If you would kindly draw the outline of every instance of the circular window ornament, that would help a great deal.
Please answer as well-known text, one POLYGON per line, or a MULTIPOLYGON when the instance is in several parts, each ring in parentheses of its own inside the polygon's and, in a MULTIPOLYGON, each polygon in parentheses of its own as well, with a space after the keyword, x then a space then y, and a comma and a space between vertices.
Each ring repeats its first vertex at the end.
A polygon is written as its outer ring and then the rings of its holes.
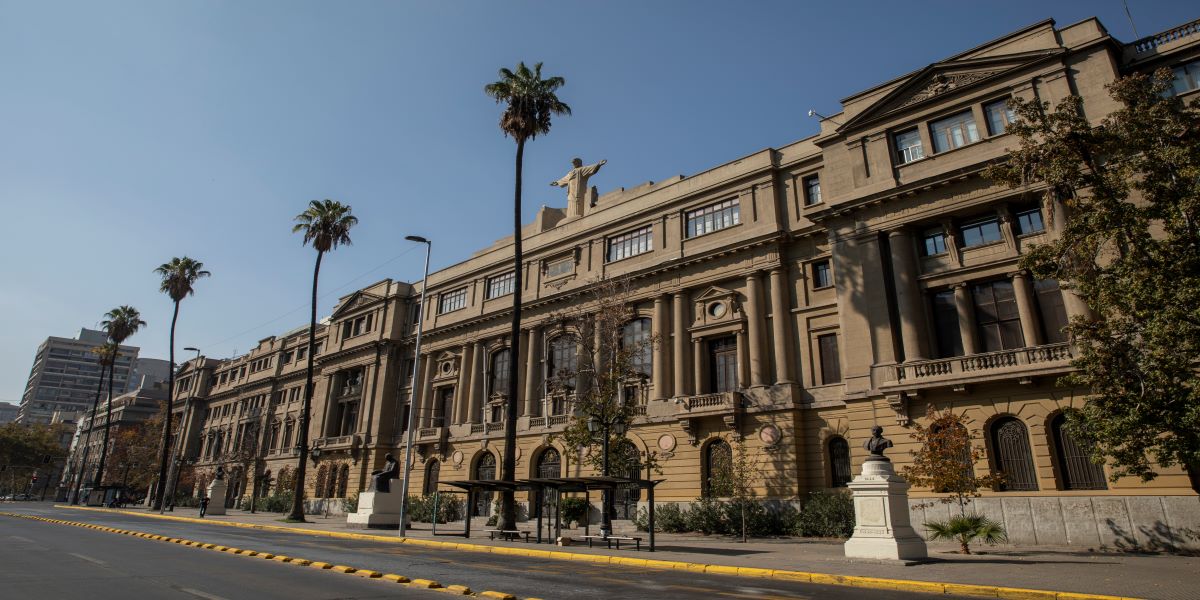
POLYGON ((449 374, 452 369, 452 364, 449 362, 443 362, 440 367, 441 374, 449 374))
POLYGON ((759 430, 759 437, 762 442, 767 445, 776 445, 781 439, 781 432, 775 425, 766 425, 759 430))
POLYGON ((670 434, 663 434, 658 439, 657 444, 660 450, 667 452, 672 451, 676 446, 676 440, 674 436, 670 434))
POLYGON ((725 303, 721 302, 713 302, 708 307, 708 314, 714 318, 721 318, 726 314, 727 310, 725 303))
POLYGON ((462 452, 458 450, 453 452, 451 459, 453 463, 457 466, 461 465, 464 459, 464 456, 462 452))

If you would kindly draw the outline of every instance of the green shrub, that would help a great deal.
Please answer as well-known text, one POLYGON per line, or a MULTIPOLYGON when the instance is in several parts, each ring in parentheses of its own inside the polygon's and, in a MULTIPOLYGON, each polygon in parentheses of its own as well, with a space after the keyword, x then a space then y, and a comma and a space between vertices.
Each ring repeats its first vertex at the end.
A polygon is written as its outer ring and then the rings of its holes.
POLYGON ((587 502, 584 498, 576 497, 566 497, 560 499, 560 505, 559 507, 562 520, 565 523, 576 522, 582 524, 586 522, 589 507, 587 502))
MULTIPOLYGON (((463 519, 463 500, 455 494, 440 494, 438 500, 438 523, 446 523, 463 519)), ((408 501, 408 515, 411 521, 420 522, 431 522, 433 517, 434 495, 419 496, 410 495, 408 501)))
POLYGON ((293 500, 293 492, 290 490, 282 492, 278 492, 269 496, 257 499, 256 510, 264 512, 271 512, 282 513, 290 511, 293 500))
MULTIPOLYGON (((677 504, 670 503, 655 506, 655 527, 657 532, 676 533, 688 532, 688 511, 677 504)), ((648 531, 648 512, 646 508, 639 508, 634 520, 639 531, 648 531)))
POLYGON ((855 521, 854 511, 851 496, 847 493, 823 490, 818 490, 810 493, 795 521, 794 534, 807 537, 849 537, 853 532, 855 521))
POLYGON ((349 514, 357 512, 359 497, 358 493, 356 492, 349 495, 343 501, 343 511, 349 514))
POLYGON ((728 533, 730 529, 724 517, 724 510, 721 503, 711 498, 700 498, 691 504, 688 511, 687 524, 688 530, 705 534, 728 533))

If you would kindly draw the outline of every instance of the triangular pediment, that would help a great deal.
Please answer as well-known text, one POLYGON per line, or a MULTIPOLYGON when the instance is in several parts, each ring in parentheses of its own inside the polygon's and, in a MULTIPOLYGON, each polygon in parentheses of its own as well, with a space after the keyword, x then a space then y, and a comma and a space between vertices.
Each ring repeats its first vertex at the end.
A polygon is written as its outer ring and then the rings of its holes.
POLYGON ((707 300, 722 299, 729 298, 735 296, 735 292, 718 286, 711 286, 694 298, 694 302, 703 302, 707 300))
POLYGON ((340 305, 335 309, 331 317, 335 319, 346 313, 362 307, 382 300, 382 297, 361 291, 357 291, 348 298, 340 305))
POLYGON ((837 129, 843 133, 934 99, 978 86, 1052 56, 1060 54, 1062 50, 1039 50, 1030 52, 978 58, 950 60, 930 65, 914 73, 884 96, 837 129))

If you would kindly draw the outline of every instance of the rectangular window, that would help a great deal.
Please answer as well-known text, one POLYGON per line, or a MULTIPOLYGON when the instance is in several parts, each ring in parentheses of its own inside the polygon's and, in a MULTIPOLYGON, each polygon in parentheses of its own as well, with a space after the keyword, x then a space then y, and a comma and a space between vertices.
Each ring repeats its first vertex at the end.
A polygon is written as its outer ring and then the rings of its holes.
POLYGON ((894 137, 894 143, 897 155, 896 158, 898 164, 905 164, 915 161, 924 157, 922 144, 918 130, 914 129, 908 131, 897 133, 894 137))
POLYGON ((932 310, 939 359, 960 356, 963 352, 960 326, 957 311, 957 306, 953 289, 934 293, 932 299, 932 310))
POLYGON ((652 250, 652 226, 648 225, 638 229, 609 238, 607 244, 607 263, 638 255, 652 250))
POLYGON ((939 120, 930 123, 930 131, 935 153, 945 152, 978 141, 979 135, 972 112, 970 110, 939 120))
POLYGON ((422 303, 418 301, 410 305, 409 322, 411 325, 415 325, 419 323, 421 315, 422 303))
POLYGON ((817 337, 821 374, 821 381, 822 385, 837 383, 841 381, 840 363, 837 338, 837 334, 825 334, 817 337))
POLYGON ((1013 111, 1009 106, 1007 99, 1001 100, 989 103, 984 106, 984 110, 987 121, 989 135, 998 135, 1005 132, 1008 126, 1017 120, 1013 111))
POLYGON ((819 176, 814 175, 804 178, 803 182, 805 206, 809 206, 822 203, 821 190, 819 176))
POLYGON ((830 263, 829 259, 812 263, 813 289, 820 289, 832 286, 832 281, 830 263))
POLYGON ((443 314, 464 308, 466 307, 467 288, 464 287, 450 292, 442 293, 439 298, 439 314, 443 314))
POLYGON ((936 256, 947 252, 945 231, 943 227, 939 226, 925 230, 922 234, 922 243, 921 250, 922 256, 936 256))
POLYGON ((736 199, 732 199, 686 212, 686 236, 690 238, 706 234, 715 231, 731 227, 740 223, 740 202, 736 199))
POLYGON ((1180 65, 1172 69, 1174 77, 1170 93, 1176 95, 1185 93, 1200 88, 1200 60, 1190 62, 1180 65))
POLYGON ((575 262, 573 258, 564 258, 548 263, 546 267, 546 277, 551 278, 566 275, 574 272, 575 262))
POLYGON ((515 276, 515 271, 512 271, 498 276, 489 277, 487 281, 487 290, 486 299, 492 299, 507 295, 512 294, 514 290, 515 276))
POLYGON ((959 226, 959 231, 964 247, 968 248, 1001 240, 1002 238, 1000 230, 998 216, 987 216, 966 221, 959 226))
POLYGON ((1012 281, 1005 280, 972 285, 972 294, 980 341, 984 352, 1012 349, 1024 347, 1024 340, 1012 281))
POLYGON ((1065 329, 1069 323, 1064 304, 1062 293, 1057 282, 1053 280, 1038 280, 1033 283, 1046 343, 1061 343, 1069 341, 1065 329))
POLYGON ((1016 221, 1019 235, 1023 235, 1041 232, 1045 230, 1042 214, 1040 208, 1034 208, 1021 210, 1016 213, 1016 221))

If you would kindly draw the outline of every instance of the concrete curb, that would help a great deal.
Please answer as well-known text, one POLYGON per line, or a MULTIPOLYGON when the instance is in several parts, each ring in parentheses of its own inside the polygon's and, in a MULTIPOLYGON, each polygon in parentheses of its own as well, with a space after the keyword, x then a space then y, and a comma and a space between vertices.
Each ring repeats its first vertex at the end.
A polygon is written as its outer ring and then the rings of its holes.
MULTIPOLYGON (((423 547, 548 559, 641 567, 664 570, 673 569, 750 578, 773 579, 853 587, 1024 600, 1139 600, 1128 597, 997 586, 895 579, 771 569, 767 569, 652 559, 643 559, 601 555, 440 541, 356 533, 328 531, 230 521, 217 521, 171 515, 148 514, 135 511, 60 505, 54 505, 58 508, 123 514, 149 518, 217 525, 239 528, 357 540, 404 544, 423 547)), ((511 595, 498 592, 483 591, 480 596, 496 598, 515 598, 511 595)), ((415 580, 409 585, 414 585, 428 580, 415 580)))

